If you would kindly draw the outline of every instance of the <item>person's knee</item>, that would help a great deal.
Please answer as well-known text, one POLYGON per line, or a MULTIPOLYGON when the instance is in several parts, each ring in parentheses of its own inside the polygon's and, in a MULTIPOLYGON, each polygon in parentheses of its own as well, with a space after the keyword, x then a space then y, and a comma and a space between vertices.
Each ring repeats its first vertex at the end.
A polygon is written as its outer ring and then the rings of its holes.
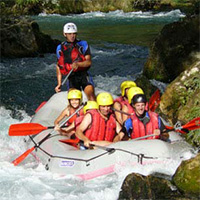
POLYGON ((84 91, 87 96, 89 101, 90 100, 95 101, 96 99, 96 97, 94 93, 94 89, 92 85, 88 85, 84 90, 84 91))

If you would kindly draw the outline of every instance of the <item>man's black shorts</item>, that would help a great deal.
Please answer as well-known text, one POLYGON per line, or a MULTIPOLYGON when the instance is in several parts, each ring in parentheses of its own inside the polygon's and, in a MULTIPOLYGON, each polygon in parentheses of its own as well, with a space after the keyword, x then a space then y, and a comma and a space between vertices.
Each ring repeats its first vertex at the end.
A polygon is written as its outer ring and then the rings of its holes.
POLYGON ((74 71, 70 76, 68 80, 69 80, 67 84, 68 89, 73 88, 75 88, 79 90, 84 90, 87 85, 93 85, 94 87, 94 83, 91 76, 89 75, 87 71, 81 71, 77 72, 74 73, 74 71))

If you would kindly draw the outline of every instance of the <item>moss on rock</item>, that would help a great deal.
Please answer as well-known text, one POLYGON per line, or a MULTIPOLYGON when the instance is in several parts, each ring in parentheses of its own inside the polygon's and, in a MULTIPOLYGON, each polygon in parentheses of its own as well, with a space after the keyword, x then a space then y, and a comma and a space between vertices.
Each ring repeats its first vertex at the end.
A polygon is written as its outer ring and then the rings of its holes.
POLYGON ((177 170, 174 176, 173 177, 173 181, 180 191, 184 192, 185 195, 186 193, 186 196, 191 197, 191 195, 197 198, 200 198, 200 159, 200 155, 199 153, 196 157, 186 161, 182 162, 182 163, 177 170))

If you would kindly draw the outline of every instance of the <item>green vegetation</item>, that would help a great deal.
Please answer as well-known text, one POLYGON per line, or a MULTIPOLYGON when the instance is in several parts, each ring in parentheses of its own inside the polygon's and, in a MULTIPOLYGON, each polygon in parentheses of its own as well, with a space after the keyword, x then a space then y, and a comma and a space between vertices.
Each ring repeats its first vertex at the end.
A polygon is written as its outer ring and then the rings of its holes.
POLYGON ((35 4, 39 3, 40 2, 42 1, 40 0, 15 0, 16 2, 16 4, 21 5, 35 4))

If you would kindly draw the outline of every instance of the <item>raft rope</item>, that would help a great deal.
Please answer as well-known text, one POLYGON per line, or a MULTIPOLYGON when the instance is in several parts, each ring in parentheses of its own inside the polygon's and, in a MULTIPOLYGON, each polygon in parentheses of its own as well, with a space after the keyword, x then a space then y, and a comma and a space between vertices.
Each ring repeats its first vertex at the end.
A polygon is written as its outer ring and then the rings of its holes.
MULTIPOLYGON (((138 163, 143 164, 143 159, 159 159, 159 157, 146 156, 143 154, 137 154, 133 152, 126 150, 117 148, 113 148, 114 151, 110 152, 111 151, 106 151, 106 149, 104 153, 100 154, 89 159, 74 158, 70 157, 62 156, 56 156, 49 153, 39 146, 37 146, 36 150, 36 152, 38 148, 39 149, 50 157, 48 161, 50 162, 50 158, 58 158, 62 159, 78 161, 85 162, 87 167, 89 162, 105 155, 108 154, 108 155, 114 153, 116 151, 120 151, 125 153, 130 154, 137 157, 138 159, 138 163)), ((53 137, 59 136, 61 134, 57 134, 50 136, 47 140, 53 137)), ((33 140, 33 138, 31 136, 29 136, 32 142, 36 145, 38 144, 33 140)), ((161 157, 167 159, 172 159, 169 157, 161 157)))

